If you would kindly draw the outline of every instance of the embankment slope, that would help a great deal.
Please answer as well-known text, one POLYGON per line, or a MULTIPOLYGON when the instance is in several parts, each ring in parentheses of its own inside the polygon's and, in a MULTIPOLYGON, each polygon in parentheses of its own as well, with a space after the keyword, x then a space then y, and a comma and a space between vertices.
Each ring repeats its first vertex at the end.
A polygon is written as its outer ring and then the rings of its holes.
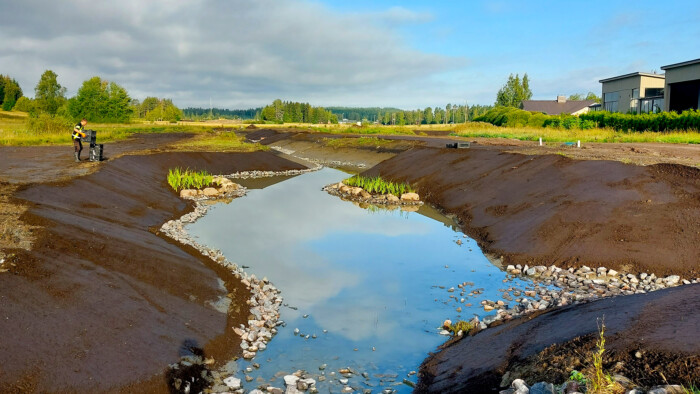
POLYGON ((700 169, 670 164, 659 164, 643 167, 618 162, 573 160, 559 155, 530 156, 477 148, 458 150, 419 147, 400 154, 368 170, 366 174, 408 181, 416 185, 427 201, 459 216, 467 232, 476 239, 484 250, 505 258, 505 263, 512 264, 607 267, 622 271, 654 273, 658 275, 678 274, 686 278, 700 276, 700 169))
POLYGON ((0 274, 0 392, 70 391, 76 392, 131 391, 130 385, 142 392, 167 392, 164 375, 166 365, 178 361, 184 343, 204 348, 206 355, 221 360, 239 349, 229 327, 245 321, 248 312, 245 302, 249 293, 227 270, 219 267, 193 250, 183 248, 156 234, 160 225, 189 211, 193 206, 178 197, 165 182, 168 169, 178 166, 224 174, 249 170, 286 170, 304 167, 266 152, 249 153, 168 153, 143 156, 127 156, 105 163, 96 173, 61 183, 22 186, 14 198, 31 205, 21 220, 43 227, 31 252, 17 250, 5 265, 11 272, 0 274), (233 294, 233 312, 226 314, 214 309, 210 304, 229 293, 233 294))

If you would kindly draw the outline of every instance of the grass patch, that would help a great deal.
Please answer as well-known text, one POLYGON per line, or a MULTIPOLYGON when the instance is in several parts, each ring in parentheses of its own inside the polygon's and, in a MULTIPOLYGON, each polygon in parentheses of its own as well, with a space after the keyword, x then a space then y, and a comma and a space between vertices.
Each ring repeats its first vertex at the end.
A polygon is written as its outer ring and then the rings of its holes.
POLYGON ((218 131, 207 129, 196 134, 193 138, 182 141, 172 146, 173 149, 187 151, 204 151, 227 152, 241 152, 264 151, 271 149, 268 146, 264 145, 245 142, 243 138, 238 136, 234 132, 218 131))
POLYGON ((579 140, 583 142, 618 143, 637 143, 650 142, 684 144, 700 144, 700 132, 694 131, 652 132, 624 132, 616 131, 610 128, 576 129, 539 128, 533 127, 500 127, 478 122, 455 126, 452 135, 463 137, 500 138, 514 139, 528 141, 538 141, 540 137, 546 142, 574 142, 579 140))
POLYGON ((358 138, 339 138, 327 139, 324 145, 335 148, 360 147, 378 147, 387 145, 393 142, 388 140, 374 137, 360 137, 358 138))
POLYGON ((346 186, 359 187, 372 194, 392 194, 399 197, 404 193, 414 192, 415 191, 410 184, 402 182, 398 183, 384 180, 380 176, 372 177, 367 177, 360 175, 356 175, 343 181, 346 186))
POLYGON ((182 169, 178 167, 173 169, 170 169, 167 178, 168 184, 177 192, 184 189, 202 189, 211 185, 215 182, 212 175, 206 171, 192 171, 188 169, 182 169))

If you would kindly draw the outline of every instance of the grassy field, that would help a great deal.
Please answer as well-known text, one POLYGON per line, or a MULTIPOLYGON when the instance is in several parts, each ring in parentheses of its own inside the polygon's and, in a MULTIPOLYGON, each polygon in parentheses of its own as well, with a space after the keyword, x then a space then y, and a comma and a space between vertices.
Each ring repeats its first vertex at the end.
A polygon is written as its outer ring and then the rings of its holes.
POLYGON ((454 135, 463 137, 504 138, 532 141, 536 141, 540 138, 547 142, 575 142, 579 140, 583 142, 601 142, 630 143, 651 142, 685 144, 700 144, 700 132, 695 131, 681 132, 618 132, 611 129, 600 129, 600 128, 585 130, 574 129, 570 130, 549 128, 520 128, 500 127, 485 123, 470 123, 455 126, 453 131, 454 135))
POLYGON ((338 148, 359 147, 378 147, 388 145, 392 143, 392 141, 375 137, 361 137, 357 138, 336 138, 334 139, 326 138, 325 145, 331 147, 338 149, 338 148))
POLYGON ((243 138, 238 136, 233 131, 219 131, 210 128, 204 129, 200 128, 197 133, 190 139, 184 140, 170 147, 172 150, 189 151, 205 151, 228 152, 247 152, 263 150, 269 150, 270 148, 264 145, 245 142, 243 138))
MULTIPOLYGON (((371 125, 367 126, 345 125, 274 124, 258 125, 259 128, 296 129, 322 133, 372 135, 426 135, 428 131, 448 131, 456 136, 468 138, 501 138, 536 141, 541 137, 545 142, 574 142, 578 140, 585 142, 651 142, 685 144, 700 144, 700 132, 695 131, 683 132, 617 132, 611 129, 570 130, 550 128, 521 128, 499 127, 486 123, 472 122, 467 124, 449 125, 421 125, 391 126, 371 125)), ((220 127, 235 130, 249 126, 238 121, 221 120, 204 122, 183 122, 179 124, 160 123, 102 124, 89 123, 87 128, 97 130, 99 141, 107 143, 125 139, 136 133, 165 133, 186 132, 195 134, 194 138, 178 145, 177 149, 213 150, 236 151, 266 149, 258 145, 246 143, 231 133, 223 133, 215 131, 220 127)), ((57 145, 68 145, 72 143, 70 127, 64 131, 40 133, 28 131, 27 123, 28 117, 27 113, 0 111, 0 146, 57 145)), ((353 142, 353 146, 370 145, 378 146, 382 143, 376 138, 353 142)), ((344 140, 329 142, 330 146, 344 147, 344 140)))

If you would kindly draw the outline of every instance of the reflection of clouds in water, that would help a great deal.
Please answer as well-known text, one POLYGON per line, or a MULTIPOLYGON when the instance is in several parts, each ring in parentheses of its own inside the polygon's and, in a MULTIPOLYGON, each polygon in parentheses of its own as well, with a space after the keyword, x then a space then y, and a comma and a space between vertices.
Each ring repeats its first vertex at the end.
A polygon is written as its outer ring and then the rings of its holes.
POLYGON ((285 301, 300 310, 285 310, 285 317, 291 324, 303 314, 313 310, 313 316, 319 326, 354 341, 369 340, 384 343, 390 342, 408 345, 417 338, 415 332, 391 314, 402 313, 411 314, 412 310, 406 312, 406 298, 400 295, 406 291, 401 275, 404 261, 393 261, 400 255, 410 259, 421 243, 412 243, 404 238, 417 239, 430 234, 436 224, 426 220, 416 220, 418 214, 409 214, 414 220, 407 221, 406 213, 371 213, 320 191, 320 187, 346 177, 342 172, 327 169, 283 182, 262 190, 252 190, 249 195, 228 205, 218 205, 206 216, 190 227, 190 231, 211 246, 219 248, 232 260, 252 267, 247 271, 270 278, 281 291, 285 301))
MULTIPOLYGON (((411 234, 419 235, 429 231, 429 226, 422 224, 407 226, 406 219, 394 214, 390 215, 375 214, 372 220, 368 220, 367 212, 318 190, 323 186, 347 176, 339 171, 327 169, 280 183, 263 190, 252 190, 249 195, 230 204, 214 206, 208 215, 189 227, 190 231, 208 244, 220 249, 228 256, 234 256, 237 263, 253 266, 251 271, 270 278, 284 293, 284 297, 298 307, 307 307, 336 295, 344 288, 359 283, 359 275, 336 265, 306 247, 307 243, 335 232, 351 233, 358 232, 388 236, 411 234), (319 207, 328 207, 330 202, 332 209, 319 209, 319 207), (243 249, 239 245, 249 245, 243 249)), ((359 245, 347 244, 346 248, 355 248, 359 245)))

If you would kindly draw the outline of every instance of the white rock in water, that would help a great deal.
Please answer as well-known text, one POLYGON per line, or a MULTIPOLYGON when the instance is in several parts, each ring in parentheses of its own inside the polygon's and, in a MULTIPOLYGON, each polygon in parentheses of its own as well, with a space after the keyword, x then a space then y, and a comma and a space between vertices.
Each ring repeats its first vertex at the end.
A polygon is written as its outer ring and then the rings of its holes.
POLYGON ((227 378, 223 381, 226 386, 231 389, 236 390, 240 388, 241 386, 241 380, 235 377, 232 376, 227 378))
POLYGON ((292 386, 296 387, 296 383, 299 381, 299 377, 294 375, 288 375, 284 376, 284 381, 286 386, 292 386))

